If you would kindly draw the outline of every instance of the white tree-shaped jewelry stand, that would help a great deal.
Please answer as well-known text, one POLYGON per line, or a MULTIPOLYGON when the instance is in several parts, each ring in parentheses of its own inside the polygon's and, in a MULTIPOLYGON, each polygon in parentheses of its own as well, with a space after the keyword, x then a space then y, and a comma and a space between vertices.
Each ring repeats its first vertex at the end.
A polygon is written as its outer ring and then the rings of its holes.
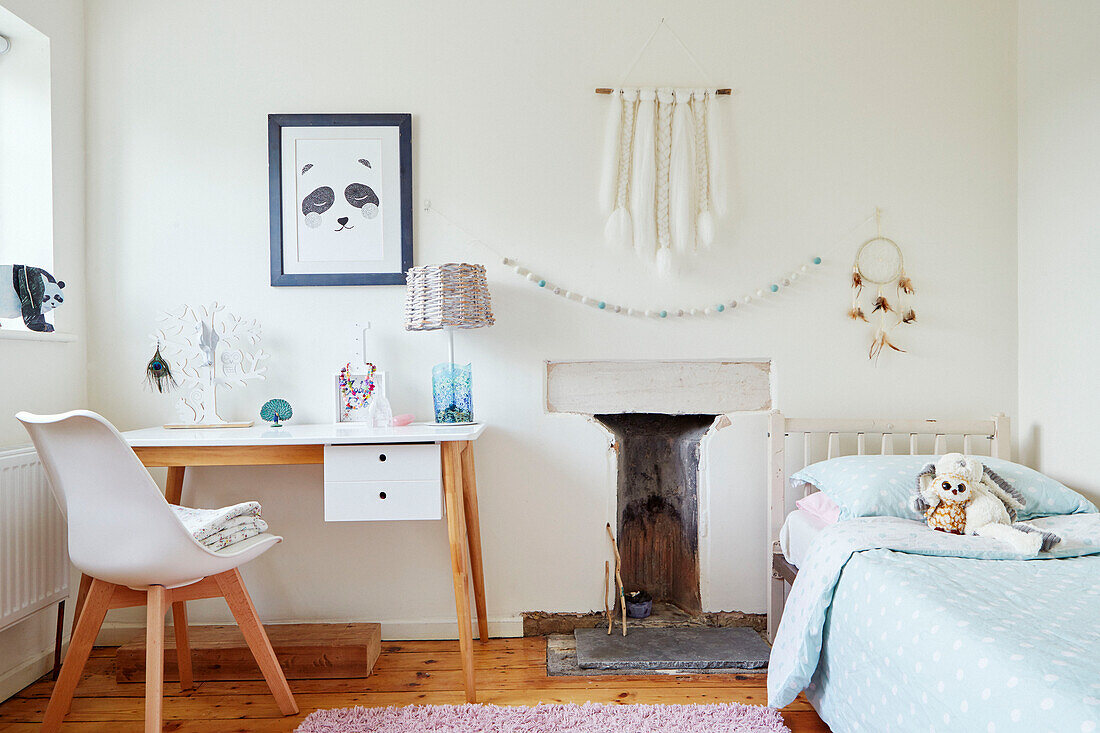
POLYGON ((233 314, 215 301, 208 306, 193 307, 186 305, 165 313, 158 319, 165 325, 151 337, 159 343, 165 358, 171 363, 183 394, 176 403, 180 422, 164 426, 168 428, 249 427, 254 422, 227 422, 218 415, 216 399, 218 387, 232 388, 245 386, 251 381, 265 379, 266 366, 260 364, 269 356, 258 346, 261 336, 261 326, 257 320, 246 320, 233 314))

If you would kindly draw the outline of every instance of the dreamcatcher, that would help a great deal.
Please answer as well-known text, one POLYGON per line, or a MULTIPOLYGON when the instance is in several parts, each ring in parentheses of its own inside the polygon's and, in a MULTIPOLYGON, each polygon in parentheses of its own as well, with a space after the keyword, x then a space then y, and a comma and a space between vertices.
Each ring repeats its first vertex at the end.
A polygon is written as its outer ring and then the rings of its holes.
MULTIPOLYGON (((852 303, 848 314, 851 319, 872 323, 875 327, 874 336, 868 354, 869 359, 878 360, 885 347, 898 352, 905 352, 892 342, 890 334, 898 325, 915 323, 916 317, 909 301, 914 291, 911 281, 905 272, 903 257, 900 247, 892 240, 882 236, 880 227, 876 236, 863 243, 857 251, 852 270, 852 303), (870 319, 864 307, 864 290, 874 286, 876 295, 870 305, 870 319), (887 297, 888 292, 893 301, 887 297)), ((876 213, 876 225, 880 216, 876 213)))

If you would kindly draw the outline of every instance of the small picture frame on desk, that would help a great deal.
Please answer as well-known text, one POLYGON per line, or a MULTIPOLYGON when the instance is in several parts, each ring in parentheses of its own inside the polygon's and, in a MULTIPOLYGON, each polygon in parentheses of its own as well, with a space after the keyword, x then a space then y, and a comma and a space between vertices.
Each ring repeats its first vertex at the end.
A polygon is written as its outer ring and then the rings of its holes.
POLYGON ((411 114, 273 114, 268 116, 269 140, 270 269, 272 286, 322 286, 403 285, 413 260, 411 142, 411 114))
POLYGON ((376 394, 385 396, 386 386, 386 373, 382 371, 371 371, 373 367, 366 369, 354 368, 350 371, 337 374, 334 381, 335 393, 336 423, 365 423, 370 421, 371 402, 376 394), (369 396, 363 394, 366 390, 369 381, 373 381, 373 389, 369 396))

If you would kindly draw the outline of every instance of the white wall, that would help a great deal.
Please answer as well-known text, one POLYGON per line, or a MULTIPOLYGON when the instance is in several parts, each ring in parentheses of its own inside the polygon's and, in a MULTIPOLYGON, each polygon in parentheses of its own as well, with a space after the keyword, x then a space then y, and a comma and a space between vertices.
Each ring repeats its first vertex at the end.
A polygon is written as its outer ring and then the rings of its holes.
MULTIPOLYGON (((52 412, 86 406, 84 279, 84 16, 82 0, 56 0, 47 4, 36 0, 2 0, 3 7, 49 37, 52 75, 52 114, 54 274, 66 281, 65 304, 55 312, 54 322, 59 330, 77 335, 75 343, 0 340, 0 447, 30 442, 13 415, 20 410, 52 412)), ((48 610, 0 634, 0 700, 31 682, 48 667, 41 653, 48 649, 52 656, 54 612, 48 610)), ((19 52, 14 45, 10 55, 19 52)))
POLYGON ((1096 416, 1100 413, 1100 388, 1095 384, 1100 351, 1096 338, 1100 314, 1100 301, 1093 292, 1100 269, 1100 179, 1096 165, 1100 155, 1100 53, 1100 5, 1084 0, 1051 3, 1023 0, 1019 10, 1019 250, 1020 406, 1019 437, 1026 462, 1100 501, 1100 482, 1095 469, 1096 416))
MULTIPOLYGON (((797 415, 984 416, 1016 408, 1015 5, 1001 2, 657 2, 591 3, 581 12, 550 3, 323 2, 306 5, 296 0, 168 3, 102 0, 88 7, 89 264, 94 289, 88 377, 93 405, 126 429, 169 420, 171 404, 140 387, 157 311, 180 303, 218 300, 264 322, 271 379, 226 397, 226 417, 252 417, 269 396, 288 398, 301 422, 331 419, 330 379, 348 354, 353 321, 372 321, 375 360, 388 370, 394 410, 429 417, 429 368, 446 354, 443 335, 402 331, 402 288, 271 288, 268 283, 266 114, 276 112, 413 112, 417 263, 463 260, 487 263, 498 325, 458 336, 458 350, 475 362, 477 414, 490 426, 477 451, 490 616, 505 621, 525 610, 587 610, 602 606, 603 529, 615 484, 604 431, 577 416, 543 414, 542 365, 546 359, 772 357, 777 368, 779 406, 797 415), (734 212, 714 247, 676 281, 658 282, 646 268, 603 248, 595 193, 607 100, 591 89, 616 83, 661 15, 685 37, 717 83, 735 86, 728 143, 734 212), (846 321, 850 260, 867 228, 830 247, 877 205, 885 208, 887 232, 901 243, 916 288, 919 323, 900 339, 908 355, 888 355, 877 369, 866 361, 869 331, 846 321), (421 207, 425 199, 481 238, 568 287, 641 307, 704 303, 755 289, 820 254, 825 266, 788 294, 713 320, 653 322, 616 317, 541 293, 421 207)), ((247 571, 262 613, 269 619, 357 618, 392 622, 388 633, 442 633, 454 613, 443 524, 324 525, 318 467, 194 471, 188 500, 207 505, 258 497, 271 524, 288 539, 247 571)), ((764 607, 764 422, 751 416, 715 436, 708 449, 711 503, 707 608, 759 611, 764 607)), ((665 37, 628 81, 695 84, 700 73, 665 37)), ((194 613, 197 621, 227 618, 213 604, 194 613)))

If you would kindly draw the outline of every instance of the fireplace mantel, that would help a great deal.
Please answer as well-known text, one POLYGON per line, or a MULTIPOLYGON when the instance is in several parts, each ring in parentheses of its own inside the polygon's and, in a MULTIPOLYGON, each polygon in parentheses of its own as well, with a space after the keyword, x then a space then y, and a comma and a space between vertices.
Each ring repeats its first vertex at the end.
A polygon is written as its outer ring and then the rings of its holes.
POLYGON ((631 360, 551 361, 546 363, 546 410, 552 413, 600 414, 655 413, 675 415, 769 411, 773 408, 771 360, 667 360, 653 361, 631 360))
POLYGON ((655 601, 670 602, 690 613, 702 612, 699 555, 699 475, 703 439, 708 432, 729 424, 728 413, 765 412, 773 409, 772 363, 768 360, 716 360, 644 361, 552 361, 546 363, 546 411, 584 415, 602 425, 614 435, 613 449, 617 455, 616 500, 616 531, 622 562, 621 574, 627 590, 647 590, 655 601))

